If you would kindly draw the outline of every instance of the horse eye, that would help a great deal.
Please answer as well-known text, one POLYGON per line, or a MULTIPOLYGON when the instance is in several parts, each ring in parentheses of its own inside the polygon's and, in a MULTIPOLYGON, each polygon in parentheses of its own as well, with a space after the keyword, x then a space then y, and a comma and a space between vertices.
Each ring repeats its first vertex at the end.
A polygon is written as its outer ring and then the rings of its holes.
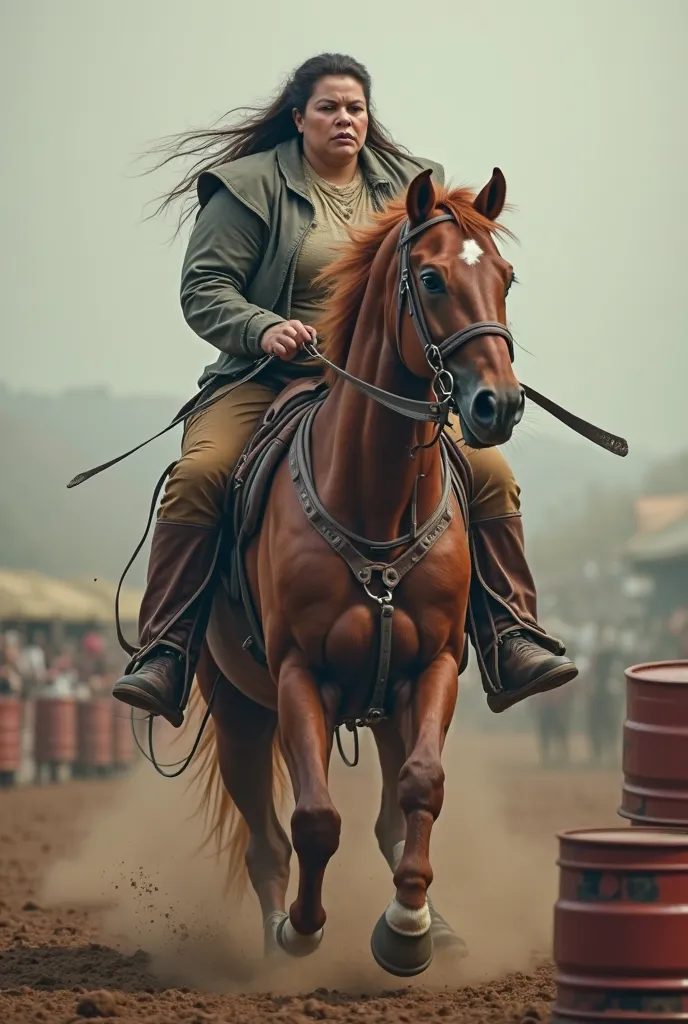
POLYGON ((508 295, 512 286, 519 283, 519 281, 515 273, 513 273, 511 278, 507 287, 505 295, 508 295))
POLYGON ((434 270, 425 270, 420 275, 421 281, 426 290, 432 294, 436 294, 445 291, 444 282, 441 276, 434 270))

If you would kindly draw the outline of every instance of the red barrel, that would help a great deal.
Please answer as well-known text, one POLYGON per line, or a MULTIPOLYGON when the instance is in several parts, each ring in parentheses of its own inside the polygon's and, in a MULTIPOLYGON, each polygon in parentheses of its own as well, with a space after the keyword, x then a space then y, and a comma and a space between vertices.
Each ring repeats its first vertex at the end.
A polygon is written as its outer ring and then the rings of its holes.
POLYGON ((688 829, 688 660, 637 665, 627 670, 627 711, 624 726, 622 802, 618 813, 636 825, 688 829))
POLYGON ((75 761, 77 750, 77 722, 76 703, 73 698, 61 697, 39 697, 35 703, 35 726, 34 759, 39 764, 69 765, 75 761))
POLYGON ((669 1021, 688 1020, 688 835, 661 829, 622 828, 583 830, 560 833, 560 893, 555 907, 554 946, 556 993, 552 1019, 564 1022, 669 1021))
POLYGON ((111 706, 111 697, 95 697, 77 702, 77 763, 80 768, 89 769, 107 769, 113 764, 113 720, 111 706))
POLYGON ((8 696, 0 696, 0 774, 10 775, 18 771, 21 761, 21 702, 16 698, 8 696))
POLYGON ((113 765, 118 768, 127 768, 134 762, 134 741, 132 733, 131 716, 127 707, 120 701, 112 700, 113 756, 113 765))

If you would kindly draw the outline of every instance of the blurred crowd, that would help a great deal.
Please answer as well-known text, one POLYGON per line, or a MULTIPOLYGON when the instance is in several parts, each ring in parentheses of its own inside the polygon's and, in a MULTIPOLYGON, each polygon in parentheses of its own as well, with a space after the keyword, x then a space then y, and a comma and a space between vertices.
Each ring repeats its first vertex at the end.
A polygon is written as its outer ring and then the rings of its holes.
POLYGON ((84 698, 107 693, 121 666, 121 651, 104 633, 93 631, 55 641, 50 639, 47 633, 40 630, 4 629, 0 628, 0 695, 11 695, 27 699, 39 696, 75 696, 84 698))
POLYGON ((567 642, 568 651, 580 668, 580 678, 568 686, 533 700, 531 709, 540 749, 541 762, 545 765, 561 765, 571 762, 571 738, 575 731, 582 732, 586 740, 588 762, 593 765, 615 765, 619 763, 626 695, 625 670, 635 664, 688 658, 688 608, 678 608, 668 618, 647 613, 615 621, 586 622, 574 628, 555 622, 553 631, 567 642))

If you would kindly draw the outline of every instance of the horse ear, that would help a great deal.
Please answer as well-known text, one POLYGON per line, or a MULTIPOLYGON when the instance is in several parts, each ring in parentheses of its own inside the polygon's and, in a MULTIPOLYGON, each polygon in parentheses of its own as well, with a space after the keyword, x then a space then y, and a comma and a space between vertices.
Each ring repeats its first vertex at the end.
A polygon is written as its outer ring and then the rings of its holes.
POLYGON ((504 175, 500 169, 495 167, 491 178, 475 199, 473 205, 475 210, 491 221, 495 221, 500 215, 504 207, 506 198, 506 181, 504 175))
POLYGON ((436 204, 436 197, 431 178, 432 173, 431 169, 425 169, 413 179, 407 190, 406 201, 406 209, 411 228, 424 224, 429 218, 436 204))

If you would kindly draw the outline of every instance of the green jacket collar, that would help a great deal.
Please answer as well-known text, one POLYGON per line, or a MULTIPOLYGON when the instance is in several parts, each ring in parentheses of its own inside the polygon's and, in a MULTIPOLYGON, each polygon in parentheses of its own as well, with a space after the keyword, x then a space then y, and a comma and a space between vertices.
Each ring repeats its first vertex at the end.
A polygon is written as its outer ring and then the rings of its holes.
MULTIPOLYGON (((299 139, 295 137, 279 144, 276 148, 276 159, 288 186, 304 198, 308 198, 308 192, 303 169, 302 151, 299 139)), ((374 186, 383 184, 390 185, 391 180, 377 154, 365 145, 360 152, 360 161, 362 170, 367 182, 374 186)))

